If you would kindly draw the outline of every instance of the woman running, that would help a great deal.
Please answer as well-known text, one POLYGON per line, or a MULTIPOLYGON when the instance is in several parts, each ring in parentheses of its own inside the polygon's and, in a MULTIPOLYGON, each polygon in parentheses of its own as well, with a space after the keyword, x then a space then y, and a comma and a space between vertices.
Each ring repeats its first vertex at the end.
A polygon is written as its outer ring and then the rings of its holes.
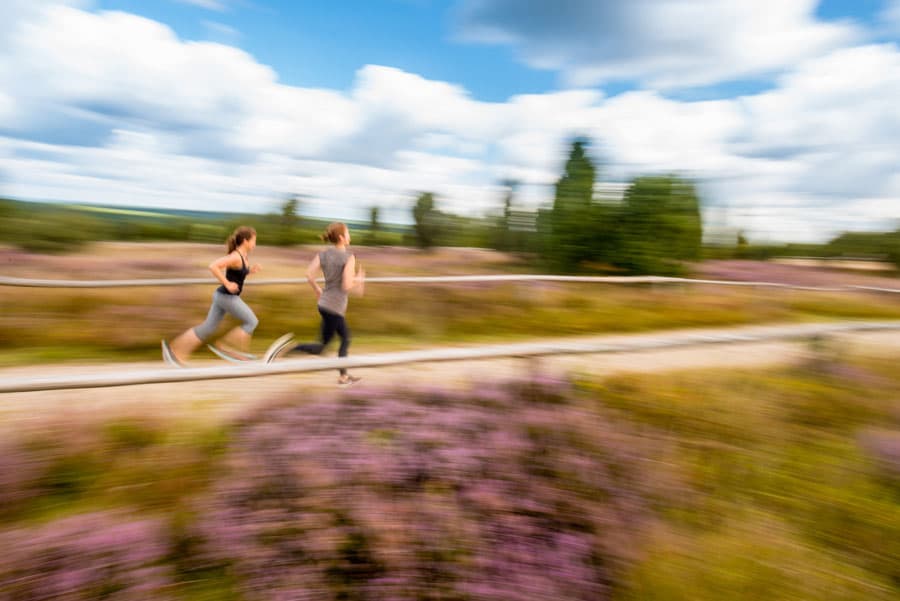
MULTIPOLYGON (((321 342, 301 344, 286 352, 299 351, 316 355, 320 355, 336 334, 342 339, 337 356, 347 357, 351 336, 345 320, 349 292, 354 291, 360 295, 364 293, 365 272, 361 267, 357 273, 355 256, 348 249, 351 238, 349 230, 344 223, 337 222, 329 225, 321 237, 323 241, 330 242, 333 246, 315 255, 308 265, 307 272, 307 280, 316 294, 318 311, 321 316, 321 342), (320 273, 324 275, 325 283, 324 289, 318 284, 317 279, 320 273)), ((268 364, 288 349, 293 342, 293 336, 287 335, 273 346, 265 358, 268 364)), ((354 383, 362 378, 349 375, 346 369, 341 368, 338 384, 342 386, 354 383)))
POLYGON ((228 332, 221 340, 224 344, 217 346, 210 345, 211 349, 221 356, 235 360, 246 360, 252 358, 247 352, 252 335, 258 324, 258 319, 250 308, 240 297, 245 279, 249 274, 256 273, 261 269, 259 264, 249 265, 248 255, 256 247, 257 233, 252 227, 242 226, 235 229, 227 241, 228 254, 212 262, 209 266, 210 271, 221 284, 214 292, 211 305, 206 320, 201 324, 187 330, 172 341, 171 346, 165 339, 161 342, 163 359, 169 364, 181 366, 194 350, 214 334, 226 314, 230 315, 241 321, 241 325, 228 332))

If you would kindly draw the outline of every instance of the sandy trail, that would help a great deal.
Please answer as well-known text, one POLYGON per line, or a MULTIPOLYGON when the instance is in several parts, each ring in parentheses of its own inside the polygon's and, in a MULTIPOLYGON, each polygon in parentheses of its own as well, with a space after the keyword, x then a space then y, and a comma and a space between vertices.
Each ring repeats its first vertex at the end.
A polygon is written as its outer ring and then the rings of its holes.
MULTIPOLYGON (((287 394, 304 394, 312 398, 341 391, 336 385, 336 373, 317 373, 274 375, 239 379, 138 385, 109 388, 11 393, 0 394, 0 433, 26 430, 52 416, 77 423, 83 418, 98 414, 139 415, 152 414, 166 419, 211 422, 232 419, 260 403, 287 394)), ((801 342, 751 342, 692 346, 681 348, 607 354, 556 356, 533 359, 516 358, 432 363, 356 369, 354 373, 364 378, 358 386, 471 388, 482 381, 522 377, 536 370, 555 375, 578 373, 600 376, 626 372, 654 373, 690 369, 756 368, 786 364, 810 356, 809 344, 801 342)), ((29 366, 1 369, 2 378, 109 372, 158 368, 160 363, 128 363, 108 365, 81 365, 29 366)), ((846 352, 864 352, 882 355, 895 353, 900 347, 900 335, 894 331, 843 333, 832 337, 846 352)), ((197 361, 196 365, 222 365, 219 361, 197 361)))

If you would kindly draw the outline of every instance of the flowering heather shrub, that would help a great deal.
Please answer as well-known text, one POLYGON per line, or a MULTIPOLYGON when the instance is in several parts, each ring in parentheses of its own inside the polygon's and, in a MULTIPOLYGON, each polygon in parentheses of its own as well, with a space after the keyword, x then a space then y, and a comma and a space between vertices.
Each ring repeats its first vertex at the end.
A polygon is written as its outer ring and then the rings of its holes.
POLYGON ((94 513, 67 517, 39 527, 0 532, 0 548, 4 549, 0 561, 0 599, 21 601, 55 600, 72 601, 104 599, 112 601, 127 601, 166 600, 172 583, 169 573, 159 564, 164 560, 167 550, 164 530, 159 522, 150 520, 136 520, 112 513, 94 513))
POLYGON ((837 385, 848 387, 865 387, 870 388, 883 387, 886 383, 885 379, 878 374, 861 366, 853 364, 839 358, 831 358, 827 357, 810 367, 818 368, 819 373, 830 378, 837 385))
POLYGON ((19 429, 6 440, 0 441, 0 521, 19 516, 37 507, 68 503, 90 492, 92 487, 113 468, 116 460, 126 455, 133 461, 136 451, 159 441, 162 428, 148 419, 115 419, 99 424, 94 418, 64 412, 57 416, 42 419, 19 429), (39 498, 43 503, 30 503, 39 498))
POLYGON ((218 484, 199 502, 200 528, 209 559, 230 564, 246 599, 347 599, 600 600, 609 598, 619 571, 634 558, 656 497, 676 491, 677 480, 649 460, 658 445, 566 403, 571 393, 563 382, 539 379, 489 387, 465 395, 436 388, 407 392, 357 389, 336 400, 306 405, 283 404, 260 411, 239 425, 226 459, 226 470, 218 484))
POLYGON ((693 265, 695 276, 700 278, 742 281, 760 281, 809 286, 871 285, 876 286, 893 286, 890 280, 876 274, 862 273, 855 273, 819 267, 802 266, 781 264, 768 261, 740 260, 713 260, 693 265))
POLYGON ((96 460, 88 451, 91 447, 91 434, 83 423, 68 415, 56 422, 44 420, 30 428, 24 427, 0 443, 0 519, 6 519, 27 508, 34 499, 47 496, 70 497, 83 490, 85 483, 93 478, 101 469, 96 460))
POLYGON ((35 483, 46 467, 42 458, 36 458, 16 444, 5 441, 0 444, 0 518, 8 512, 15 509, 22 503, 36 496, 35 483))

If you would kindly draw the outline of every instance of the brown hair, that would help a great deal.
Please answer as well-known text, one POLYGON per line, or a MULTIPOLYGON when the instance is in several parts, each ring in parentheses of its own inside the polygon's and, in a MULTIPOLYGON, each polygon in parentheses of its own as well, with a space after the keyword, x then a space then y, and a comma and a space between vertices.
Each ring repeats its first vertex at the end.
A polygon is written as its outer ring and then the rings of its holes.
POLYGON ((347 226, 341 222, 332 222, 320 236, 323 241, 333 243, 337 243, 340 236, 345 235, 348 230, 347 226))
POLYGON ((255 229, 249 226, 238 226, 227 240, 227 245, 228 253, 232 252, 246 240, 249 240, 257 235, 255 229))

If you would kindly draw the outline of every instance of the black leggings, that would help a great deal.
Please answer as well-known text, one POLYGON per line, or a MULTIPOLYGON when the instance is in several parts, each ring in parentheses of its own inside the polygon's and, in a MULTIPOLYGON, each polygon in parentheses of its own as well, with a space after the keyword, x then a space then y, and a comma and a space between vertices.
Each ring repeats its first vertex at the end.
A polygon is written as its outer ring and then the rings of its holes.
MULTIPOLYGON (((321 343, 309 343, 297 345, 294 350, 317 355, 321 354, 326 346, 330 343, 336 333, 340 336, 341 342, 338 354, 339 357, 346 357, 348 353, 351 337, 350 331, 343 316, 325 310, 320 307, 319 312, 322 317, 321 328, 321 343)), ((348 371, 345 369, 340 369, 341 375, 345 375, 348 371)))

